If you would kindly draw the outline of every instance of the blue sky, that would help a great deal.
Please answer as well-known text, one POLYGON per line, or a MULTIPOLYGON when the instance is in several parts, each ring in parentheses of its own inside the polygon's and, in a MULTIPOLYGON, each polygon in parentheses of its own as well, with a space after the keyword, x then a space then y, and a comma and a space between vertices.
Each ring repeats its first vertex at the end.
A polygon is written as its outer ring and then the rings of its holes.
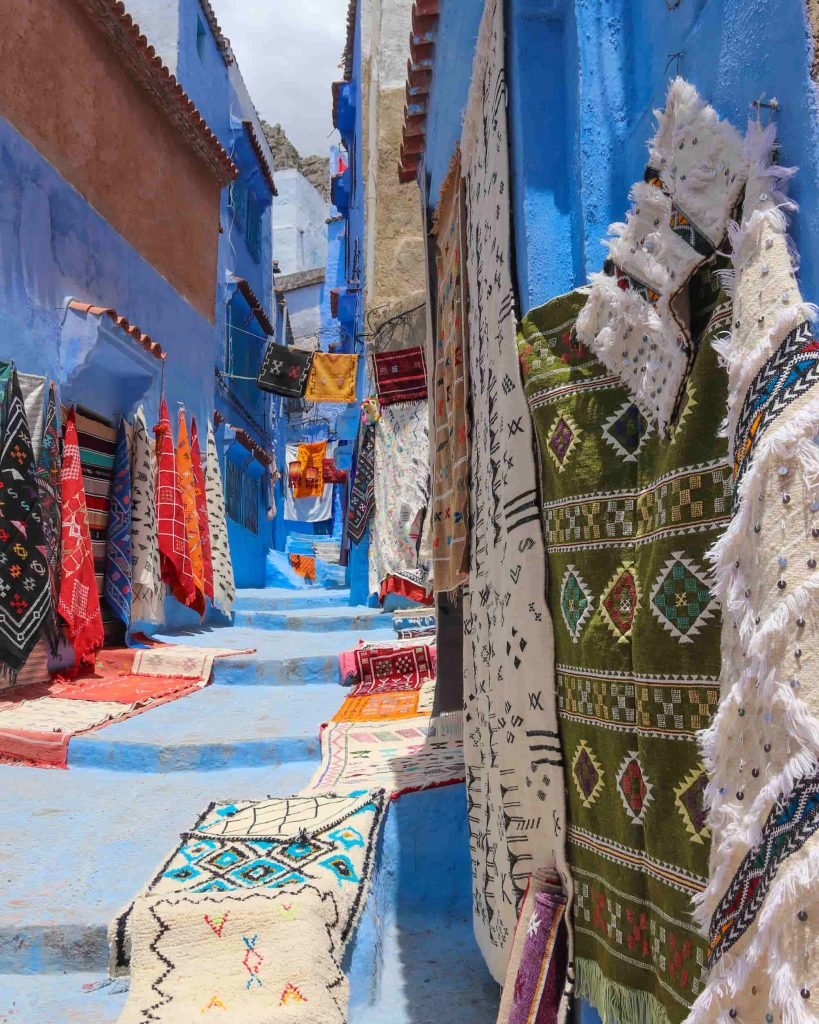
POLYGON ((317 153, 324 155, 337 136, 332 128, 330 83, 340 77, 339 64, 346 34, 347 0, 210 0, 222 30, 230 40, 247 86, 261 117, 272 123, 279 122, 302 155, 317 153))

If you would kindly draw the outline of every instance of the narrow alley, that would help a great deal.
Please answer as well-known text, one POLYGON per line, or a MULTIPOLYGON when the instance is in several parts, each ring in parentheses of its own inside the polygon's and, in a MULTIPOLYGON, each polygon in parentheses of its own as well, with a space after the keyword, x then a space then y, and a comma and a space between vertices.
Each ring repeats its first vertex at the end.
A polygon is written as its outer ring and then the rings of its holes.
POLYGON ((0 1024, 819 1024, 819 0, 0 0, 0 822, 0 1024))

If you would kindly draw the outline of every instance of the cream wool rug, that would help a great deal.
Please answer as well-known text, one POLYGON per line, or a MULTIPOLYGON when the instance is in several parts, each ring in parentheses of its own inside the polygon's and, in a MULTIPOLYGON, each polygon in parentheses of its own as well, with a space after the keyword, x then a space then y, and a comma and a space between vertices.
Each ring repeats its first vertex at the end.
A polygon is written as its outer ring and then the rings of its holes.
POLYGON ((577 337, 628 386, 637 405, 649 422, 664 430, 674 416, 695 354, 689 329, 688 282, 695 270, 720 247, 744 183, 747 163, 740 133, 702 100, 693 86, 678 77, 671 83, 663 112, 655 112, 659 127, 649 147, 649 166, 644 180, 632 186, 632 206, 624 223, 611 224, 607 243, 610 260, 602 273, 592 274, 589 298, 577 319, 577 337))
POLYGON ((340 948, 337 942, 337 909, 331 896, 310 884, 269 894, 231 893, 145 895, 134 903, 134 951, 129 998, 118 1024, 184 1024, 211 1019, 231 1024, 344 1024, 349 986, 339 967, 340 948))
POLYGON ((717 594, 723 609, 721 704, 713 724, 701 737, 711 780, 708 792, 712 845, 709 883, 697 913, 710 938, 710 976, 688 1019, 693 1024, 730 1020, 807 1024, 818 1020, 819 990, 819 571, 819 342, 811 323, 816 311, 801 301, 787 234, 787 213, 795 209, 782 190, 793 170, 774 166, 775 129, 751 122, 746 143, 750 169, 741 224, 732 226, 734 327, 722 350, 729 376, 728 434, 734 463, 735 507, 731 525, 712 551, 717 594))
POLYGON ((391 797, 407 792, 464 781, 463 716, 459 711, 431 718, 427 715, 381 723, 333 722, 324 728, 321 738, 321 764, 305 792, 348 792, 367 787, 381 786, 391 797))
MULTIPOLYGON (((292 966, 318 956, 320 962, 328 949, 335 957, 350 939, 365 901, 384 812, 384 791, 368 790, 355 796, 310 795, 254 801, 216 802, 210 805, 153 877, 141 895, 114 920, 109 930, 110 976, 127 975, 129 963, 146 962, 142 943, 147 934, 137 932, 137 908, 161 897, 253 893, 262 901, 286 892, 301 915, 309 918, 309 910, 300 908, 301 892, 316 891, 333 910, 332 931, 318 947, 298 944, 281 948, 280 959, 292 966)), ((218 979, 197 950, 195 954, 202 983, 218 979)), ((257 912, 264 903, 252 904, 257 912)))
POLYGON ((499 0, 487 0, 478 40, 461 144, 463 173, 466 184, 466 265, 469 299, 469 376, 472 399, 470 558, 468 591, 464 597, 464 648, 465 752, 473 876, 474 925, 479 946, 496 981, 503 983, 519 910, 535 860, 558 870, 567 893, 571 888, 565 857, 564 767, 558 740, 552 623, 545 599, 545 564, 531 419, 521 383, 516 344, 516 322, 511 274, 512 254, 504 54, 503 3, 499 0))

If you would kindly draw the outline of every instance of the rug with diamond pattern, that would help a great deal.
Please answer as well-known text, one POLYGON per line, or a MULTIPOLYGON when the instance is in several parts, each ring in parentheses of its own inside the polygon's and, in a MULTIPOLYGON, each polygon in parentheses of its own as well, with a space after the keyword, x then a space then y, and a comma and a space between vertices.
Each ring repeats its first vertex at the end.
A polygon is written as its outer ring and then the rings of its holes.
POLYGON ((731 310, 711 265, 694 280, 691 294, 698 347, 679 413, 668 436, 659 436, 631 399, 620 378, 595 359, 577 340, 574 323, 586 299, 582 292, 563 296, 527 315, 518 348, 539 443, 550 602, 554 622, 561 742, 566 763, 569 806, 569 856, 576 888, 573 915, 578 992, 625 1023, 630 1005, 651 1021, 681 1022, 703 986, 706 945, 691 921, 692 899, 705 886, 710 842, 704 808, 705 775, 694 733, 706 726, 717 706, 720 663, 720 614, 709 585, 706 553, 730 520, 731 472, 719 426, 726 407, 726 381, 710 341, 728 326, 731 310))
MULTIPOLYGON (((356 796, 337 797, 333 795, 275 798, 259 801, 213 802, 191 829, 181 834, 180 844, 155 875, 145 891, 152 897, 176 893, 201 894, 254 892, 270 894, 309 885, 327 896, 334 905, 336 948, 343 948, 352 932, 364 901, 384 806, 384 791, 360 790, 356 796)), ((110 934, 111 975, 126 973, 131 959, 134 903, 112 923, 110 934)))

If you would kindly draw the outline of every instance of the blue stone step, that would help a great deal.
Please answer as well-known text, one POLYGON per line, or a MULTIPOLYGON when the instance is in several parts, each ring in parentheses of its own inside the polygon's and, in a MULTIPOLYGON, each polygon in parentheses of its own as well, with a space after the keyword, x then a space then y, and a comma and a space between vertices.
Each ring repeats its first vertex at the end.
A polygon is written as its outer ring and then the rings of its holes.
POLYGON ((348 589, 330 590, 319 588, 297 591, 281 588, 267 588, 265 589, 244 589, 238 591, 234 605, 234 611, 242 611, 300 609, 327 607, 350 607, 350 593, 348 589))
MULTIPOLYGON (((106 972, 108 923, 147 882, 177 843, 180 832, 191 825, 212 799, 260 799, 270 795, 294 795, 307 784, 315 766, 306 761, 277 768, 259 767, 227 770, 217 775, 206 772, 179 772, 171 774, 127 774, 92 768, 52 771, 0 765, 0 807, 6 836, 14 838, 4 848, 3 898, 0 902, 0 975, 33 974, 60 975, 64 972, 106 972)), ((89 998, 88 1023, 108 1021, 107 1016, 94 1017, 94 1009, 107 1006, 102 993, 89 998)), ((51 1024, 52 1018, 22 1014, 7 1019, 22 1024, 51 1024)), ((0 1021, 15 990, 0 981, 0 1021)), ((75 1020, 67 1014, 53 1017, 54 1024, 75 1020)))
POLYGON ((191 633, 161 634, 156 638, 165 642, 253 651, 253 653, 217 658, 213 664, 213 686, 242 686, 259 685, 270 686, 339 683, 338 654, 355 647, 365 632, 360 630, 348 631, 338 630, 310 633, 259 630, 249 627, 234 626, 191 633))
POLYGON ((291 632, 357 631, 388 631, 394 636, 392 617, 378 609, 359 607, 344 609, 330 607, 287 611, 236 611, 234 622, 237 627, 265 630, 285 630, 291 632))
POLYGON ((344 694, 336 682, 308 687, 300 685, 245 689, 211 686, 137 716, 71 739, 68 755, 68 767, 93 767, 118 772, 170 773, 186 771, 211 772, 221 770, 319 760, 319 724, 329 719, 339 707, 344 694))

